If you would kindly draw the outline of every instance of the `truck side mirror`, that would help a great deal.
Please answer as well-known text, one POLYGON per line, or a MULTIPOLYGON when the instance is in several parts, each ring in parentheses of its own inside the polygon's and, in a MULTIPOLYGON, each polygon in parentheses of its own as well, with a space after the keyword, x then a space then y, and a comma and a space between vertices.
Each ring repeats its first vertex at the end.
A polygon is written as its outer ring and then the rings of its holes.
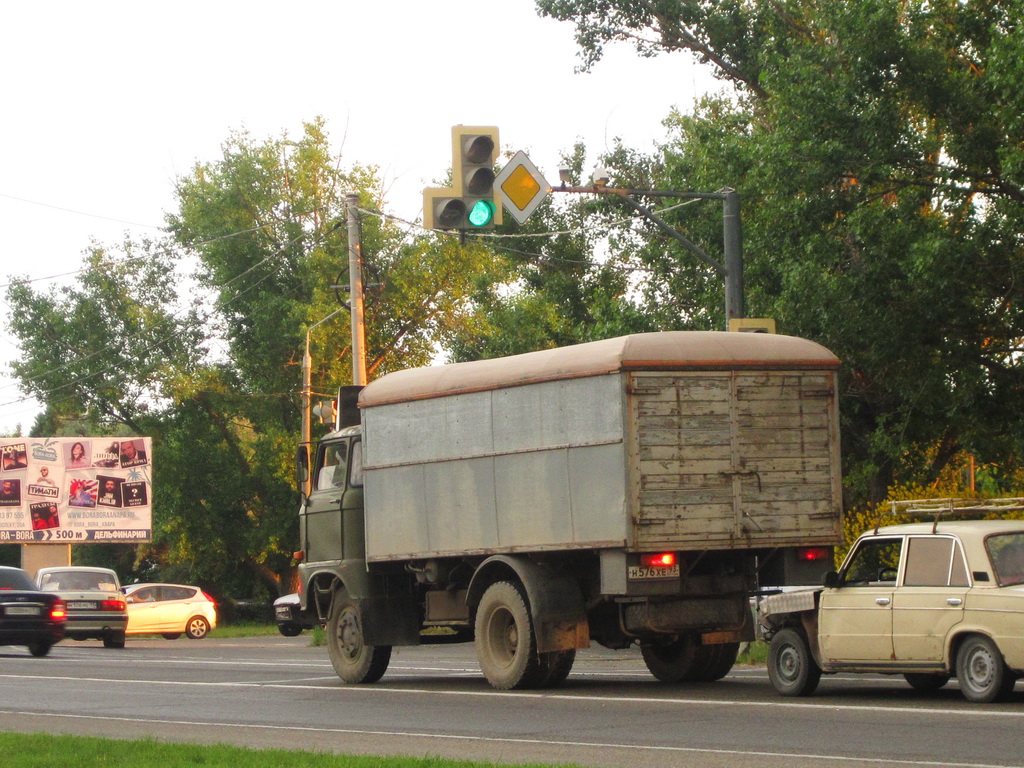
POLYGON ((831 571, 826 573, 824 577, 823 586, 827 588, 835 588, 839 586, 839 576, 837 571, 831 571))
POLYGON ((306 486, 309 476, 309 453, 307 445, 302 444, 297 447, 295 464, 296 472, 295 476, 297 489, 304 498, 306 486))

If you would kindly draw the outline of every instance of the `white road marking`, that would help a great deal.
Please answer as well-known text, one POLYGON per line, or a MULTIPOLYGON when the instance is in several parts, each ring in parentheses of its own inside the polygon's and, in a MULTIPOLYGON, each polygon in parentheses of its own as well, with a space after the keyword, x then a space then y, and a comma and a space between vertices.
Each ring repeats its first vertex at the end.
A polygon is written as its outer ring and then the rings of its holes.
POLYGON ((888 758, 857 757, 819 753, 805 753, 739 750, 592 742, 585 742, 476 736, 442 735, 425 732, 371 730, 256 724, 225 723, 162 719, 129 718, 88 715, 68 715, 11 710, 0 710, 0 715, 61 718, 132 723, 137 725, 142 722, 158 725, 168 725, 192 727, 215 727, 365 736, 403 737, 423 739, 483 742, 499 745, 533 745, 630 750, 634 752, 638 749, 671 754, 699 754, 864 763, 865 764, 931 766, 938 768, 1017 768, 1007 764, 966 763, 938 761, 904 760, 888 758))
MULTIPOLYGON (((342 685, 321 686, 281 681, 267 682, 246 681, 230 682, 94 678, 90 677, 0 674, 0 680, 45 680, 61 682, 76 682, 103 683, 114 686, 137 686, 145 684, 157 686, 290 689, 330 691, 338 695, 387 696, 406 694, 457 697, 477 697, 590 702, 596 701, 595 696, 553 692, 505 691, 492 690, 466 691, 427 689, 415 687, 352 686, 342 685)), ((854 705, 831 702, 826 704, 785 700, 744 700, 606 695, 602 694, 599 699, 602 704, 614 703, 671 706, 711 706, 736 708, 798 709, 837 712, 858 712, 881 713, 890 717, 895 709, 902 713, 919 714, 925 716, 947 715, 961 719, 969 717, 988 719, 998 718, 1024 719, 1024 710, 980 707, 952 708, 905 706, 889 703, 882 705, 854 705)), ((333 675, 319 679, 336 682, 337 678, 333 675)))

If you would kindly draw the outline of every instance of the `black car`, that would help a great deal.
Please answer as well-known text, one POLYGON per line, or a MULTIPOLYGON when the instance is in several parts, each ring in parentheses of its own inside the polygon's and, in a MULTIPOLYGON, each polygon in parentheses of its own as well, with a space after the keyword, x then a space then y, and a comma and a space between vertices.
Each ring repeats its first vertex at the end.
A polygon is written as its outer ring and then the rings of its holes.
POLYGON ((66 606, 63 600, 54 594, 40 591, 26 572, 19 568, 0 566, 0 645, 27 645, 32 655, 38 657, 45 656, 53 645, 64 637, 66 622, 66 606))
POLYGON ((275 621, 281 634, 285 636, 297 636, 305 629, 312 629, 315 623, 301 612, 299 596, 294 593, 277 598, 274 602, 275 621))

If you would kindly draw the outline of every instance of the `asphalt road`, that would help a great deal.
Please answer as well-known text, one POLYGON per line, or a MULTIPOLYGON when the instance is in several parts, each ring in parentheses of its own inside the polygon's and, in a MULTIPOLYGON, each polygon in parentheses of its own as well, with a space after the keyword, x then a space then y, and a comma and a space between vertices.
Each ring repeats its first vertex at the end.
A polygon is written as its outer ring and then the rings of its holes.
POLYGON ((309 633, 297 638, 270 637, 240 640, 130 639, 125 650, 104 649, 98 641, 63 642, 46 658, 34 659, 22 648, 0 646, 0 728, 7 731, 54 732, 342 752, 431 756, 513 763, 530 762, 617 768, 808 766, 1024 766, 1024 680, 1009 703, 973 706, 961 698, 954 682, 932 696, 915 692, 899 678, 845 675, 824 678, 817 696, 801 700, 779 698, 770 687, 763 667, 737 667, 725 680, 711 685, 669 686, 654 681, 635 652, 581 651, 571 677, 558 689, 539 692, 492 691, 477 668, 472 645, 398 649, 382 682, 371 686, 346 686, 334 675, 324 648, 309 647, 309 633))

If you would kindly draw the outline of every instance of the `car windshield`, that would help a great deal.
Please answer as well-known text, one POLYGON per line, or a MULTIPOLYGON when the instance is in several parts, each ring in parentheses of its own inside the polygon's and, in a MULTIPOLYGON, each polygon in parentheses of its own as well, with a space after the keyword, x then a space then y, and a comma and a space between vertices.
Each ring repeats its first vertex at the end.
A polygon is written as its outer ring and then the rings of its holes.
POLYGON ((41 589, 49 591, 90 591, 113 592, 118 591, 117 585, 110 575, 100 572, 70 571, 58 571, 44 574, 41 580, 41 589))
POLYGON ((1024 531, 1015 533, 1003 534, 989 537, 986 543, 996 574, 999 585, 1003 586, 1024 584, 1024 531))

